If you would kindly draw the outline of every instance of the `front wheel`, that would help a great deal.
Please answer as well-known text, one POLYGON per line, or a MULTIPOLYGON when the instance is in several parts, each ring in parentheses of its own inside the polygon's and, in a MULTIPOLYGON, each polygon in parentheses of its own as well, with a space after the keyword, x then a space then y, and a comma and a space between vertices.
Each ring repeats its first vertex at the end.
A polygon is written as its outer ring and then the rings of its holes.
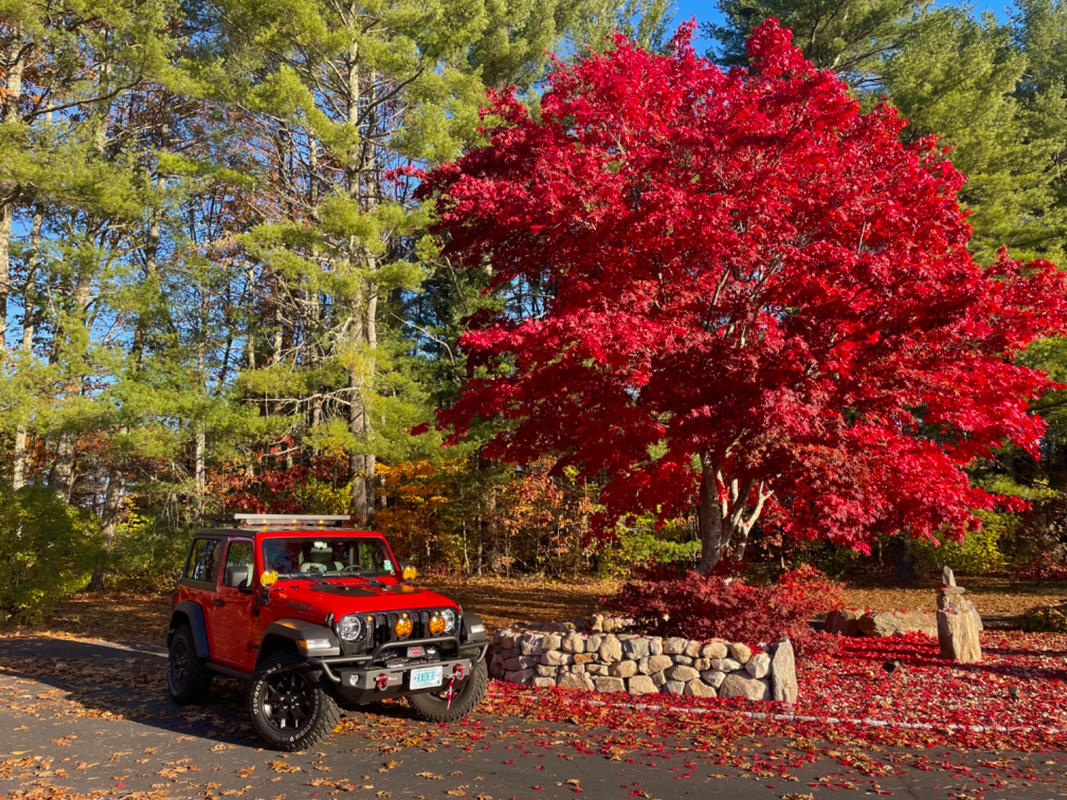
POLYGON ((419 717, 427 721, 442 722, 457 721, 472 712, 486 693, 488 678, 485 660, 483 658, 474 665, 471 675, 461 683, 458 689, 454 690, 450 704, 446 692, 436 693, 426 693, 411 695, 407 698, 419 717))
POLYGON ((338 707, 332 696, 322 688, 320 672, 305 669, 296 653, 282 651, 269 656, 254 677, 249 688, 249 709, 255 728, 264 741, 273 748, 290 751, 300 750, 326 739, 337 725, 340 716, 338 707))
POLYGON ((204 697, 210 686, 212 675, 196 653, 195 644, 191 628, 186 624, 182 624, 174 631, 169 648, 168 671, 168 690, 171 698, 177 703, 184 704, 197 702, 204 697))

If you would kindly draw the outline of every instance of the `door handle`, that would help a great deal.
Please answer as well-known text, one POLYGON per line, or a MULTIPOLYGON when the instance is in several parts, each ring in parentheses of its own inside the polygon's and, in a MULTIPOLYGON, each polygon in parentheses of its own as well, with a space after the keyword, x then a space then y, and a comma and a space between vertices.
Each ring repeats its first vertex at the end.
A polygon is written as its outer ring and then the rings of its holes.
POLYGON ((217 598, 216 598, 212 600, 212 605, 217 607, 225 605, 225 601, 221 599, 217 598))

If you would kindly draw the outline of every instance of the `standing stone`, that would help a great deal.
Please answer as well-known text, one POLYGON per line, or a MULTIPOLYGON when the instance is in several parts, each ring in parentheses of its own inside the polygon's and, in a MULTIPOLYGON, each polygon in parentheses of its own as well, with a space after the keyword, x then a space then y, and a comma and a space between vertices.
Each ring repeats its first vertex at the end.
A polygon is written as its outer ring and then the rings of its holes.
POLYGON ((966 590, 962 587, 952 586, 946 586, 939 590, 937 598, 937 608, 941 610, 952 609, 958 613, 971 615, 978 630, 985 630, 980 616, 972 601, 965 597, 966 590))
POLYGON ((628 678, 628 691, 632 694, 646 694, 658 692, 658 687, 648 675, 636 675, 628 678))
POLYGON ((961 663, 975 663, 981 661, 982 657, 977 626, 969 613, 960 613, 950 608, 937 611, 938 638, 942 657, 961 663))
POLYGON ((789 703, 794 703, 798 695, 798 685, 795 668, 795 654, 790 640, 786 638, 776 643, 773 647, 770 667, 772 698, 777 701, 789 703))
POLYGON ((770 666, 770 658, 767 653, 762 652, 754 655, 745 665, 746 670, 753 678, 763 678, 768 674, 770 666))
POLYGON ((728 648, 732 658, 744 665, 752 657, 752 649, 743 643, 730 643, 728 648))
POLYGON ((766 680, 753 678, 742 672, 735 672, 726 676, 718 691, 720 696, 725 698, 738 697, 745 697, 751 700, 767 700, 770 695, 770 689, 766 680))
POLYGON ((953 570, 947 565, 943 567, 943 576, 942 585, 946 587, 956 587, 957 585, 955 580, 953 570))

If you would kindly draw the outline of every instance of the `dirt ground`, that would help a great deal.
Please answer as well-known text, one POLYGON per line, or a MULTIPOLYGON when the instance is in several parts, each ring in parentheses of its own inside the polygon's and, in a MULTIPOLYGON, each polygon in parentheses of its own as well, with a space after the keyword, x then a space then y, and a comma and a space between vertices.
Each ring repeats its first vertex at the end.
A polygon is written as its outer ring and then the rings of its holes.
MULTIPOLYGON (((474 578, 429 576, 419 579, 420 584, 453 597, 465 608, 479 612, 490 629, 498 629, 516 621, 572 619, 589 614, 601 608, 601 600, 617 591, 618 584, 607 581, 585 581, 573 583, 523 578, 474 578)), ((161 642, 167 627, 171 594, 134 595, 111 593, 83 593, 63 602, 46 623, 31 630, 57 636, 103 636, 113 641, 161 642)), ((959 579, 983 615, 1012 616, 1038 605, 1067 600, 1067 583, 1024 583, 1001 577, 975 577, 959 579)), ((935 610, 936 581, 905 587, 879 586, 848 587, 848 605, 876 610, 935 610)))

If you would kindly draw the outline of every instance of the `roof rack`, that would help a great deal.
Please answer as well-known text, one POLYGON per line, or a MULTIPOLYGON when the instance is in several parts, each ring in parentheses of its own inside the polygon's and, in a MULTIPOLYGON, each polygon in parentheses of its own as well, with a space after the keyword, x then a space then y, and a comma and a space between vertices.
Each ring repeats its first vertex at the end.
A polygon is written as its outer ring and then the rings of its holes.
POLYGON ((321 529, 332 527, 341 527, 343 523, 351 521, 351 515, 315 515, 234 513, 234 520, 242 526, 249 527, 282 527, 299 526, 307 528, 314 527, 321 529))

